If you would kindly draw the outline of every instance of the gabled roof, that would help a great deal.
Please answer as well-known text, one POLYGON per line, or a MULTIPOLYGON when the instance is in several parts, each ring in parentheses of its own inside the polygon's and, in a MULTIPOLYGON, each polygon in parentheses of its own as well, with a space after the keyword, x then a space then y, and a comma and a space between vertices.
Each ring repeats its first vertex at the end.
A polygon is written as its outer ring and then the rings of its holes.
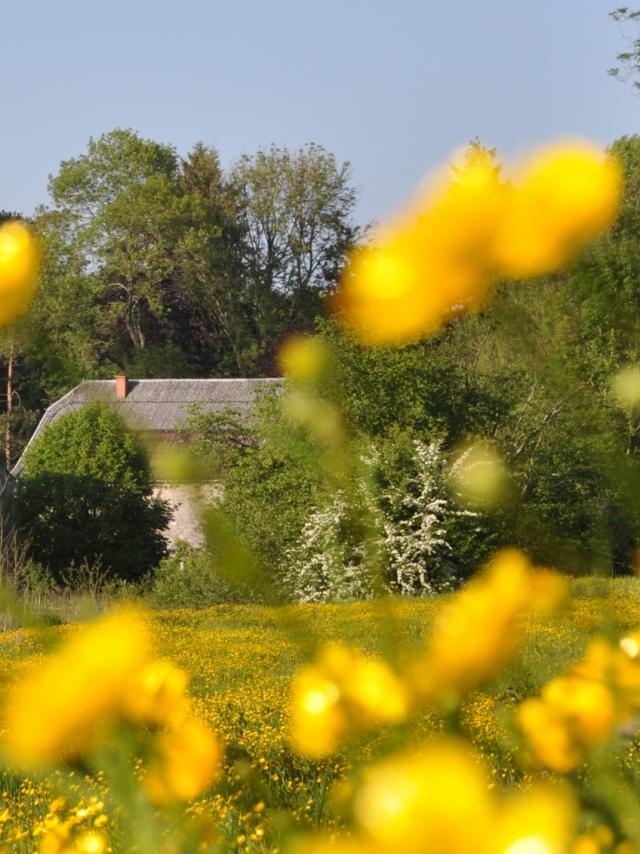
MULTIPOLYGON (((131 429, 159 434, 168 433, 178 433, 183 429, 191 407, 197 405, 205 413, 221 413, 232 409, 242 418, 248 418, 256 402, 267 390, 279 388, 283 381, 277 378, 245 379, 128 379, 128 390, 126 399, 116 400, 116 380, 96 380, 83 382, 50 406, 45 412, 29 442, 27 448, 40 436, 45 429, 62 415, 75 411, 92 402, 102 402, 111 404, 131 429)), ((18 476, 23 466, 23 454, 10 473, 14 476, 18 476)))

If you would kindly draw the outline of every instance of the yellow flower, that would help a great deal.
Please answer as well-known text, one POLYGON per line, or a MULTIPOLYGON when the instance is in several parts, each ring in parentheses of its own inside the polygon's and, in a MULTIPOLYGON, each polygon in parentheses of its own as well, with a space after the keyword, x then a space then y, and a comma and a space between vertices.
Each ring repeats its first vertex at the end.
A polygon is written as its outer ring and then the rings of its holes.
POLYGON ((539 698, 529 698, 520 705, 517 714, 518 723, 527 740, 528 745, 534 759, 538 764, 560 773, 566 773, 576 768, 581 762, 581 752, 569 731, 563 714, 549 705, 539 698))
POLYGON ((472 581, 443 608, 424 655, 410 667, 409 674, 417 693, 427 700, 436 700, 446 706, 458 703, 462 695, 491 678, 512 658, 521 637, 523 619, 530 611, 549 604, 549 585, 537 576, 525 555, 514 549, 507 549, 497 554, 484 573, 472 581))
POLYGON ((550 787, 530 790, 522 793, 505 802, 500 811, 500 816, 493 829, 491 854, 566 854, 574 835, 577 816, 577 807, 573 794, 561 787, 550 787))
POLYGON ((151 764, 145 780, 145 785, 151 798, 159 804, 191 800, 199 795, 214 782, 220 772, 222 757, 222 749, 218 738, 206 725, 196 718, 188 718, 179 729, 162 732, 157 737, 157 755, 151 764))
POLYGON ((292 690, 290 736, 291 745, 297 752, 310 757, 320 757, 335 752, 347 729, 348 721, 341 700, 340 688, 336 682, 324 675, 320 669, 311 666, 302 669, 295 677, 292 690))
POLYGON ((437 330, 446 320, 475 306, 483 299, 492 280, 486 243, 496 228, 501 212, 502 189, 488 161, 477 159, 457 170, 454 177, 440 186, 430 188, 412 209, 381 233, 375 246, 357 250, 343 278, 336 305, 345 323, 357 338, 368 344, 402 344, 437 330))
POLYGON ((493 831, 494 809, 484 769, 467 745, 453 741, 432 744, 410 755, 392 757, 368 769, 354 802, 355 815, 361 828, 374 844, 382 845, 386 851, 419 852, 427 851, 431 854, 464 854, 486 850, 493 831))
POLYGON ((295 750, 307 756, 318 757, 332 753, 338 748, 342 739, 351 731, 371 728, 381 724, 400 722, 406 718, 409 707, 409 699, 406 687, 383 660, 366 656, 361 652, 336 643, 326 644, 319 655, 316 664, 302 669, 297 675, 293 684, 291 708, 291 743, 295 750))
POLYGON ((605 638, 597 637, 591 643, 583 660, 575 664, 566 675, 557 677, 545 685, 539 698, 530 698, 521 705, 518 712, 518 722, 527 739, 533 757, 539 764, 560 772, 566 772, 577 767, 588 749, 603 743, 613 736, 617 727, 628 723, 640 706, 640 662, 638 655, 640 636, 630 635, 622 639, 619 648, 613 647, 605 638))
POLYGON ((523 277, 537 275, 560 267, 568 262, 580 246, 606 229, 615 217, 621 193, 621 175, 617 164, 610 158, 606 158, 598 148, 582 141, 557 144, 544 149, 527 164, 509 197, 509 203, 496 242, 496 259, 505 277, 523 277))
POLYGON ((149 639, 147 630, 141 618, 132 612, 120 611, 82 629, 77 636, 65 644, 41 666, 29 673, 15 686, 5 710, 6 748, 14 763, 29 765, 38 765, 82 757, 92 747, 117 716, 125 687, 149 657, 149 639))
POLYGON ((447 179, 430 185, 420 198, 380 232, 374 246, 357 249, 346 268, 336 300, 336 309, 345 325, 362 343, 376 345, 401 345, 437 331, 448 320, 481 305, 498 277, 531 276, 564 265, 583 244, 605 229, 615 216, 621 189, 620 172, 615 163, 591 145, 581 142, 550 147, 533 159, 514 183, 499 181, 499 171, 487 152, 477 151, 447 179))
POLYGON ((25 312, 31 303, 36 292, 40 263, 40 248, 30 229, 19 221, 9 221, 0 227, 0 326, 8 325, 25 312))
POLYGON ((177 727, 184 721, 189 712, 189 701, 185 693, 188 681, 186 672, 177 668, 167 660, 158 660, 152 662, 135 674, 126 689, 123 699, 123 710, 125 715, 136 723, 159 726, 177 727))
POLYGON ((105 836, 103 834, 93 831, 88 831, 81 834, 76 841, 73 850, 87 854, 102 854, 106 851, 107 843, 105 836))

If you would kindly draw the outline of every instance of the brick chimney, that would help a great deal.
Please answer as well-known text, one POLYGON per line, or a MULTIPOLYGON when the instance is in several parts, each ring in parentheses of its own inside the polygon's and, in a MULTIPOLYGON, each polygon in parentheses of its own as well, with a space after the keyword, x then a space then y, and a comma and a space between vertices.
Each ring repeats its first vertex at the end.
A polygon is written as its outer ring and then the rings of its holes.
POLYGON ((128 392, 128 377, 125 375, 117 375, 115 378, 115 394, 116 400, 121 401, 126 399, 128 392))

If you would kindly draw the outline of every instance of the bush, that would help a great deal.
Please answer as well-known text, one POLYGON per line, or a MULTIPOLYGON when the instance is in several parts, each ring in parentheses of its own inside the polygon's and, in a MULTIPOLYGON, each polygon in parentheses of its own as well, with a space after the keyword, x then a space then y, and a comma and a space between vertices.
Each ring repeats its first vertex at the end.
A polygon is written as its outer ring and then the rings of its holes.
POLYGON ((213 557, 204 549, 196 549, 183 542, 178 542, 174 553, 164 559, 154 574, 148 598, 153 606, 164 609, 183 608, 201 608, 216 604, 224 604, 251 600, 250 594, 227 582, 216 569, 213 557))
POLYGON ((170 518, 168 504, 152 496, 152 478, 148 457, 140 441, 130 433, 112 410, 99 404, 91 404, 78 411, 61 417, 46 429, 41 437, 27 450, 16 494, 16 526, 29 543, 32 557, 47 567, 57 581, 64 581, 64 574, 71 565, 100 565, 108 576, 134 580, 156 566, 168 551, 163 534, 170 518))
POLYGON ((490 552, 493 539, 484 520, 477 513, 461 508, 446 486, 447 464, 440 441, 424 442, 403 431, 392 431, 388 437, 370 446, 362 476, 350 498, 340 493, 333 493, 328 501, 312 510, 294 547, 290 549, 284 562, 283 587, 295 600, 305 602, 334 601, 367 598, 384 591, 404 595, 422 595, 453 588, 472 573, 490 552), (356 520, 368 518, 373 531, 368 532, 356 520), (380 578, 376 579, 371 567, 378 565, 380 578))

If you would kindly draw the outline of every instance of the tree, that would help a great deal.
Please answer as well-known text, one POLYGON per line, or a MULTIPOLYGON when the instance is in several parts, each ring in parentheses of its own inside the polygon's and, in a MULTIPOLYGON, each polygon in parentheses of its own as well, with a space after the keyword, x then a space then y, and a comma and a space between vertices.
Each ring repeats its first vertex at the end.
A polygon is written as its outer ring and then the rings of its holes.
POLYGON ((22 535, 28 540, 33 557, 48 567, 56 579, 60 580, 65 570, 84 561, 98 565, 113 576, 134 580, 156 566, 166 552, 166 542, 162 534, 168 523, 170 514, 166 503, 153 497, 151 469, 144 447, 125 427, 112 410, 99 404, 89 404, 79 411, 62 416, 45 430, 42 436, 27 450, 16 496, 16 524, 22 535))
POLYGON ((39 210, 37 225, 47 240, 48 250, 45 268, 47 307, 68 306, 71 292, 81 307, 81 317, 66 319, 75 341, 88 343, 94 374, 115 365, 122 369, 136 359, 153 373, 153 358, 142 359, 141 352, 149 348, 156 353, 167 345, 182 353, 182 370, 200 376, 202 365, 194 371, 190 363, 199 349, 190 345, 207 339, 212 330, 208 325, 205 335, 194 334, 201 323, 191 321, 205 314, 210 302, 202 290, 211 280, 198 281, 195 272, 210 268, 221 229, 211 179, 206 187, 196 181, 196 163, 214 156, 201 148, 184 162, 184 174, 174 148, 141 138, 131 131, 117 129, 95 140, 90 139, 87 154, 62 162, 59 173, 49 181, 52 207, 39 210))
POLYGON ((288 333, 311 330, 315 316, 323 312, 323 299, 335 286, 344 265, 347 251, 352 247, 359 234, 352 221, 356 198, 348 162, 340 164, 319 145, 310 144, 294 152, 273 146, 254 155, 242 157, 231 174, 239 200, 239 214, 243 235, 241 249, 242 272, 253 319, 257 363, 270 372, 272 368, 275 346, 288 333))
MULTIPOLYGON (((629 49, 621 52, 616 57, 620 65, 612 68, 608 72, 612 77, 625 81, 634 76, 640 74, 640 37, 629 38, 629 49)), ((621 23, 629 23, 637 25, 640 23, 640 10, 631 10, 627 7, 620 7, 609 13, 614 21, 621 23)), ((640 81, 634 81, 632 85, 636 91, 640 91, 640 81)))

